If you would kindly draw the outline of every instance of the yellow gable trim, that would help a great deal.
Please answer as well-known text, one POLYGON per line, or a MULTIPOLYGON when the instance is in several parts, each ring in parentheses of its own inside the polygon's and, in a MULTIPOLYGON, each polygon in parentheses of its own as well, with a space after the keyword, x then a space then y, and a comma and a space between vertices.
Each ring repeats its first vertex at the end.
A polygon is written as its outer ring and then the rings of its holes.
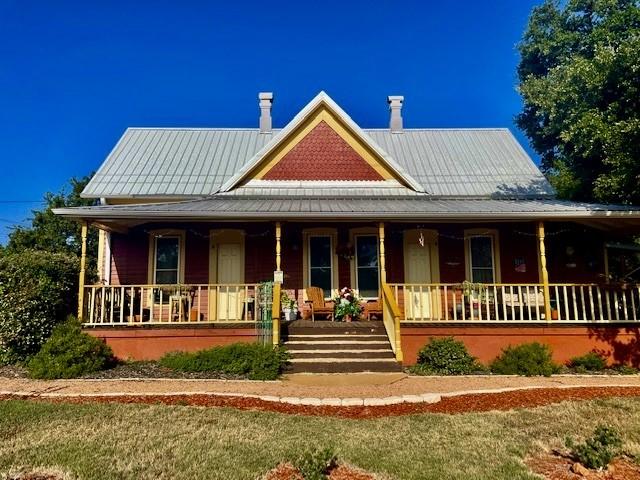
POLYGON ((351 147, 385 180, 396 179, 404 184, 404 180, 398 177, 385 165, 384 161, 325 106, 321 105, 289 137, 285 139, 257 165, 251 173, 245 177, 245 181, 252 179, 262 179, 276 164, 311 132, 322 120, 327 124, 351 147))

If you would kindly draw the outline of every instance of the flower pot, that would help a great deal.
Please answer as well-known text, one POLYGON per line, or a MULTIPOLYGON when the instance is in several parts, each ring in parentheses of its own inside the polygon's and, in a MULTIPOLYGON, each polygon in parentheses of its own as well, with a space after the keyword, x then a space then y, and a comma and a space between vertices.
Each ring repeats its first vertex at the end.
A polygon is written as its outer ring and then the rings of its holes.
POLYGON ((344 321, 347 322, 352 322, 352 316, 350 315, 345 315, 343 318, 344 321))

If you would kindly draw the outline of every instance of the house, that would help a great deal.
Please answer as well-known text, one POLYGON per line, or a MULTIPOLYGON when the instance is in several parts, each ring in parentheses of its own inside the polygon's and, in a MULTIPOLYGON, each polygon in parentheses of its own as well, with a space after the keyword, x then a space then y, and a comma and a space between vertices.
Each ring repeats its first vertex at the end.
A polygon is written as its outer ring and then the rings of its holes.
MULTIPOLYGON (((578 203, 556 199, 550 184, 507 129, 409 129, 403 127, 401 96, 389 96, 390 126, 384 129, 363 129, 325 93, 319 93, 282 129, 271 128, 272 93, 259 94, 259 128, 128 128, 83 192, 83 197, 100 199, 100 206, 55 209, 56 214, 72 218, 100 229, 99 284, 85 285, 84 261, 80 275, 79 316, 88 332, 106 340, 120 357, 155 358, 170 350, 192 350, 229 342, 262 340, 278 344, 292 335, 291 324, 282 321, 282 291, 287 293, 286 315, 310 316, 309 287, 317 287, 328 301, 340 287, 353 287, 364 300, 369 318, 378 319, 377 341, 385 343, 394 362, 412 363, 428 337, 452 335, 463 340, 474 355, 488 361, 509 344, 540 340, 553 346, 558 361, 596 348, 610 354, 612 361, 631 360, 639 333, 640 291, 637 285, 610 283, 606 245, 640 229, 640 210, 625 206, 578 203)), ((327 353, 343 341, 325 328, 334 325, 316 318, 295 336, 314 335, 327 353)), ((376 351, 365 347, 353 362, 364 361, 376 351)), ((375 324, 355 321, 353 328, 375 324)), ((312 364, 316 357, 309 355, 302 363, 312 364)))

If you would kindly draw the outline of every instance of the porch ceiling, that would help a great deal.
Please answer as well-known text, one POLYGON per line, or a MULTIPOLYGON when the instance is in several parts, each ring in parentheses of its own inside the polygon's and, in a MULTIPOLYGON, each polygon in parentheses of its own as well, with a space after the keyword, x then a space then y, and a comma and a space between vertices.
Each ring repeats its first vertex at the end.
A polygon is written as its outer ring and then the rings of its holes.
POLYGON ((327 196, 270 197, 221 195, 187 201, 163 203, 128 205, 103 205, 99 206, 55 209, 54 213, 71 218, 109 225, 120 225, 153 221, 167 221, 254 220, 380 220, 457 222, 461 221, 540 220, 575 221, 588 224, 597 228, 640 231, 640 207, 579 203, 553 199, 523 200, 493 199, 466 199, 426 197, 395 197, 379 198, 327 196))

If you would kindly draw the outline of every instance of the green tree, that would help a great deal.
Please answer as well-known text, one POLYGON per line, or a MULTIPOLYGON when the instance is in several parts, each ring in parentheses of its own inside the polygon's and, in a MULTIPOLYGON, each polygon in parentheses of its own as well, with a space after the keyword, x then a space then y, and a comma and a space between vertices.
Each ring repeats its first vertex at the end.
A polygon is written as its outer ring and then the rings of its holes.
MULTIPOLYGON (((81 198, 80 194, 89 181, 92 175, 79 179, 74 177, 70 179, 68 187, 57 193, 48 192, 44 195, 45 207, 40 210, 32 210, 33 216, 30 227, 15 227, 10 234, 7 245, 5 249, 6 253, 16 253, 27 250, 37 250, 55 253, 64 253, 79 257, 81 253, 81 225, 77 222, 53 214, 52 209, 58 208, 96 205, 96 200, 81 198)), ((87 237, 87 250, 88 272, 94 272, 96 267, 98 244, 98 230, 90 228, 87 237)))
POLYGON ((570 0, 560 3, 556 0, 546 0, 534 9, 519 47, 521 58, 518 68, 519 90, 523 98, 523 110, 516 118, 517 125, 526 133, 542 160, 542 167, 561 197, 586 201, 618 202, 629 204, 640 204, 640 0, 570 0))

